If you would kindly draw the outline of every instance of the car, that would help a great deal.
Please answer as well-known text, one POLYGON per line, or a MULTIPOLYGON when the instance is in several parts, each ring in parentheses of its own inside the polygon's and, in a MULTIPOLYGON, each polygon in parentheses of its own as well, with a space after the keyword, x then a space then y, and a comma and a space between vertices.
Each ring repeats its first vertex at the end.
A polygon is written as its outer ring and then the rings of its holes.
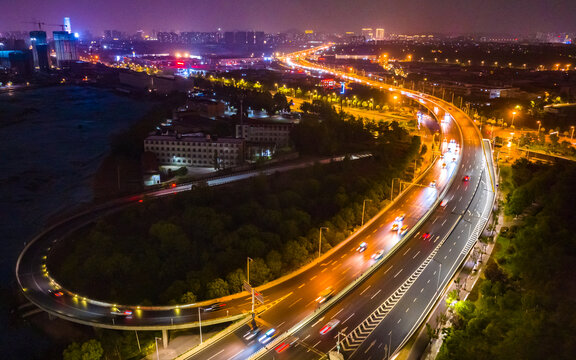
POLYGON ((434 180, 430 183, 430 187, 436 187, 436 181, 434 180))
POLYGON ((402 221, 404 220, 406 215, 404 214, 402 214, 400 215, 396 218, 397 223, 398 222, 402 221))
POLYGON ((393 223, 391 230, 393 231, 397 231, 399 227, 399 224, 395 222, 396 223, 393 223))
POLYGON ((247 341, 251 341, 255 339, 260 333, 261 332, 260 328, 256 327, 253 328, 248 330, 243 336, 243 338, 247 341))
POLYGON ((358 247, 356 250, 359 252, 363 252, 365 251, 367 247, 367 243, 366 242, 362 242, 358 247))
POLYGON ((340 322, 340 320, 336 319, 332 319, 325 325, 320 329, 319 333, 322 335, 324 335, 334 329, 340 322))
POLYGON ((449 201, 445 199, 441 201, 440 206, 442 207, 446 207, 446 206, 448 202, 449 201))
POLYGON ((113 308, 112 307, 111 314, 116 316, 131 317, 133 313, 132 310, 129 309, 113 308))
POLYGON ((405 225, 401 227, 400 232, 399 230, 400 235, 404 235, 406 234, 408 230, 408 226, 406 225, 405 225))
POLYGON ((220 302, 216 302, 218 303, 214 303, 208 306, 203 308, 203 311, 206 312, 211 312, 220 310, 224 309, 227 305, 226 303, 220 302))
POLYGON ((275 335, 276 331, 274 328, 270 328, 270 329, 266 331, 263 335, 258 338, 258 341, 262 344, 266 344, 272 340, 272 339, 275 335))
POLYGON ((468 182, 470 179, 469 175, 465 175, 467 176, 464 176, 463 180, 464 182, 468 182))
POLYGON ((48 290, 48 292, 49 293, 54 296, 57 297, 61 297, 65 294, 60 290, 56 289, 52 289, 48 290))
POLYGON ((429 240, 431 238, 431 234, 429 232, 425 232, 424 234, 423 232, 422 238, 425 240, 429 240))
POLYGON ((385 250, 380 250, 378 251, 371 256, 371 258, 375 260, 379 260, 383 257, 384 251, 385 250))
POLYGON ((327 288, 321 292, 316 300, 319 304, 321 304, 327 300, 333 295, 334 291, 335 290, 331 287, 329 287, 327 288))
POLYGON ((284 351, 297 341, 298 341, 298 338, 294 336, 289 336, 281 343, 275 348, 275 350, 277 353, 281 353, 284 351))

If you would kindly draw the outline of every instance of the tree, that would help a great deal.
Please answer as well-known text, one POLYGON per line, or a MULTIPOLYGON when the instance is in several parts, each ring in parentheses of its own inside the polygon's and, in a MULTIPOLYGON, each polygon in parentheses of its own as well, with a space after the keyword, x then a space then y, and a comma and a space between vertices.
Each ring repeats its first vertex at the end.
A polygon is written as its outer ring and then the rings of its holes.
POLYGON ((82 360, 82 353, 81 346, 78 342, 74 342, 68 346, 63 352, 63 360, 82 360))
POLYGON ((102 358, 104 351, 100 342, 95 339, 91 339, 83 344, 81 348, 82 354, 82 360, 98 360, 102 358))
POLYGON ((214 298, 218 298, 223 297, 229 295, 229 288, 228 283, 224 280, 220 278, 216 278, 207 284, 207 297, 211 299, 214 298))
POLYGON ((196 295, 192 292, 188 291, 189 292, 184 293, 180 299, 180 303, 184 304, 188 304, 195 303, 197 299, 196 295))

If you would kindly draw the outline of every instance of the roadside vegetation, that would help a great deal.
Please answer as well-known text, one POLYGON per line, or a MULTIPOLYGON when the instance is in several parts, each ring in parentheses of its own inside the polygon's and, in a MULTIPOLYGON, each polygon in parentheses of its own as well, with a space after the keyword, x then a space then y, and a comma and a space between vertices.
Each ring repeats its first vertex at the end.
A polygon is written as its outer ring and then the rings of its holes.
POLYGON ((456 318, 454 325, 445 331, 445 339, 437 359, 572 359, 576 353, 576 321, 576 280, 573 275, 573 268, 576 258, 576 192, 574 186, 576 168, 575 164, 547 166, 521 159, 512 165, 507 185, 513 188, 507 196, 504 212, 509 216, 517 216, 521 221, 521 225, 505 229, 499 234, 494 255, 490 260, 476 289, 478 295, 476 300, 457 302, 454 307, 456 318))
POLYGON ((219 297, 241 291, 242 282, 245 278, 246 257, 254 259, 250 267, 250 281, 256 286, 277 278, 307 263, 317 256, 319 227, 330 228, 323 236, 323 253, 344 239, 360 224, 363 201, 367 198, 366 217, 373 215, 386 203, 392 178, 401 177, 420 155, 420 138, 411 136, 395 122, 364 122, 338 113, 325 103, 318 102, 306 106, 302 122, 294 131, 293 140, 298 150, 305 154, 344 154, 359 151, 371 151, 375 156, 362 160, 350 160, 258 178, 221 188, 202 188, 166 199, 146 199, 139 205, 100 220, 95 225, 73 234, 49 260, 49 271, 66 287, 91 298, 136 305, 189 303, 199 300, 219 297))

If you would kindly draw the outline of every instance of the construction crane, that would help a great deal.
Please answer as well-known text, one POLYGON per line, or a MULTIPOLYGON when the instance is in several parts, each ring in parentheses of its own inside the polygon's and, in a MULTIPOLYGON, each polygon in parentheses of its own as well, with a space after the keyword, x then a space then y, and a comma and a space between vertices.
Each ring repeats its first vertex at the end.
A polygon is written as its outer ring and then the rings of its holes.
POLYGON ((61 30, 64 31, 65 31, 65 29, 66 25, 62 24, 44 24, 47 26, 57 26, 61 27, 61 30))
POLYGON ((24 23, 38 25, 38 30, 42 31, 42 25, 46 25, 46 23, 37 21, 32 21, 28 22, 21 22, 24 23))

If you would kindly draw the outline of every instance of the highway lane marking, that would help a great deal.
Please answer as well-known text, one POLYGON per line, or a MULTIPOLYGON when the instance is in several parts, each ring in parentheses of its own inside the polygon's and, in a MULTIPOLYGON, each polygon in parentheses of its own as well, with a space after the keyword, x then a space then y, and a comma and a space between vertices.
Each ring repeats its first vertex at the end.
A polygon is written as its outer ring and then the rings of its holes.
POLYGON ((342 259, 347 256, 346 255, 346 254, 343 255, 339 258, 342 259))
POLYGON ((418 254, 419 256, 420 252, 419 250, 413 257, 414 260, 417 256, 418 254))
POLYGON ((346 268, 343 272, 342 270, 341 275, 345 274, 346 272, 350 270, 350 267, 346 268))
POLYGON ((296 304, 297 303, 303 299, 301 298, 299 298, 299 299, 290 304, 288 307, 289 308, 296 304))
POLYGON ((423 287, 420 292, 422 293, 424 289, 423 287))
POLYGON ((344 308, 342 308, 342 309, 335 314, 334 314, 333 318, 335 318, 338 314, 344 310, 344 308))
POLYGON ((311 278, 310 279, 311 282, 313 280, 318 276, 316 275, 311 278))
POLYGON ((275 328, 280 328, 285 322, 286 321, 283 322, 276 326, 278 327, 275 328))
POLYGON ((459 201, 460 202, 462 200, 463 196, 460 196, 459 201))
POLYGON ((444 256, 444 259, 447 259, 447 256, 444 256))
POLYGON ((342 325, 347 321, 353 316, 356 314, 354 313, 352 314, 342 322, 342 325))
POLYGON ((217 353, 206 360, 210 360, 214 358, 224 352, 224 349, 223 349, 217 353))
POLYGON ((430 282, 430 278, 427 282, 428 285, 430 282))
POLYGON ((371 300, 378 295, 381 291, 381 289, 379 289, 371 298, 371 300))
POLYGON ((452 248, 450 248, 449 251, 450 253, 452 250, 452 248))
POLYGON ((433 225, 437 220, 438 219, 436 216, 432 222, 433 225))
POLYGON ((446 218, 442 223, 442 226, 444 226, 447 220, 446 218))
POLYGON ((308 334, 302 341, 304 341, 310 337, 311 335, 312 334, 308 334))
POLYGON ((395 279, 403 270, 404 269, 400 269, 394 276, 395 279))
POLYGON ((375 345, 376 341, 377 340, 374 340, 365 351, 366 354, 374 345, 375 345))
POLYGON ((437 236, 435 240, 434 239, 434 243, 439 240, 440 236, 437 236))
POLYGON ((417 297, 416 296, 413 300, 413 302, 416 302, 417 301, 417 297))
POLYGON ((409 248, 403 253, 403 257, 404 256, 409 252, 411 248, 409 248))
POLYGON ((324 316, 318 320, 313 324, 310 326, 313 327, 317 325, 317 324, 324 320, 325 316, 324 316))
POLYGON ((409 306, 405 311, 406 314, 410 309, 409 306))
POLYGON ((401 317, 397 322, 398 325, 401 321, 401 317))
POLYGON ((455 245, 456 245, 456 241, 452 244, 455 245))
POLYGON ((305 286, 307 284, 305 284, 305 283, 301 285, 297 288, 299 289, 305 286))
POLYGON ((395 265, 391 265, 389 268, 384 271, 384 275, 385 274, 395 265))
POLYGON ((368 285, 359 295, 361 295, 369 289, 372 285, 368 285))
POLYGON ((317 343, 312 346, 312 348, 314 348, 322 341, 318 341, 317 343))
POLYGON ((377 232, 378 230, 378 228, 376 229, 371 233, 373 234, 377 232))
POLYGON ((321 272, 321 273, 325 272, 328 268, 324 268, 321 272))

